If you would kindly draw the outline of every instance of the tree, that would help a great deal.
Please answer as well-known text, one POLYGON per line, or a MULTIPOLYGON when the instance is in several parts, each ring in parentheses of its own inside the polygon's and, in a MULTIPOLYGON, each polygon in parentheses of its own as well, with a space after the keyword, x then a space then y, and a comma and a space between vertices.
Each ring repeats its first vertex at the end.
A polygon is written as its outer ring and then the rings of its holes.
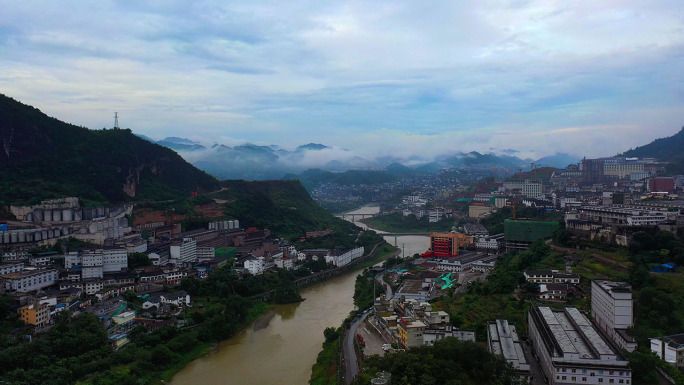
POLYGON ((140 267, 153 265, 147 255, 143 253, 136 252, 128 255, 128 269, 132 269, 140 267))

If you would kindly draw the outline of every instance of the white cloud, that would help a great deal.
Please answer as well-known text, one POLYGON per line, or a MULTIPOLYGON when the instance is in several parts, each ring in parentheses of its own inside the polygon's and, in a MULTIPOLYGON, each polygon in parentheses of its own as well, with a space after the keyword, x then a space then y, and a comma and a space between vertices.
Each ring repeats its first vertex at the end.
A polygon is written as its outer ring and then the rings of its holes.
POLYGON ((325 3, 311 1, 187 2, 14 2, 0 0, 0 91, 64 120, 94 128, 112 125, 112 111, 120 111, 123 125, 152 137, 178 136, 221 142, 224 138, 291 147, 313 141, 350 149, 364 157, 405 155, 415 157, 461 151, 513 148, 527 154, 547 155, 557 151, 593 156, 613 154, 679 130, 684 102, 684 10, 678 1, 605 1, 576 4, 553 1, 408 2, 392 3, 378 1, 325 3))

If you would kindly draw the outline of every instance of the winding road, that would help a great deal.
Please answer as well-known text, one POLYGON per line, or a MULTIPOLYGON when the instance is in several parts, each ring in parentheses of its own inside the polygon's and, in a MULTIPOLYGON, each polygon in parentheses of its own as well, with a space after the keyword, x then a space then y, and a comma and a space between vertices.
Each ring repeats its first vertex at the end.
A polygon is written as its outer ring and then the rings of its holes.
MULTIPOLYGON (((354 347, 354 339, 356 335, 356 332, 360 324, 365 321, 368 315, 372 314, 373 307, 366 310, 351 323, 349 329, 345 332, 342 348, 342 364, 344 368, 344 384, 349 385, 359 372, 358 361, 354 347)), ((393 292, 392 289, 388 283, 384 281, 383 277, 387 270, 385 270, 375 276, 375 280, 384 286, 386 289, 385 297, 390 300, 393 296, 393 292)))

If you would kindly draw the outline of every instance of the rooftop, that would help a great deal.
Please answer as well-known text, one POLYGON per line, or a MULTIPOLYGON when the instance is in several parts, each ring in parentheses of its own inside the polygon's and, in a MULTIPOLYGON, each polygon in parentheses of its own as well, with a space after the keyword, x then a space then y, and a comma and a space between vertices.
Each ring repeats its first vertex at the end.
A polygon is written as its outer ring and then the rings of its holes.
POLYGON ((503 319, 496 319, 498 320, 488 322, 488 338, 490 351, 494 354, 503 356, 509 362, 517 369, 525 369, 529 370, 529 366, 524 354, 515 326, 509 324, 507 320, 503 319))
POLYGON ((602 289, 607 292, 627 292, 631 293, 632 289, 631 285, 625 282, 612 281, 604 280, 593 280, 592 283, 594 283, 602 289))

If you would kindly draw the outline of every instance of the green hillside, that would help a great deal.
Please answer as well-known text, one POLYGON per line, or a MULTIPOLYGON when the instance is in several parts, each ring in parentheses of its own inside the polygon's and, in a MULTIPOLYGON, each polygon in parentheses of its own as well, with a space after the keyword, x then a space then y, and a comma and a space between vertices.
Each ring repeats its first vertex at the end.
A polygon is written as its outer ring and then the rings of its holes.
POLYGON ((216 179, 192 166, 171 150, 140 138, 128 130, 92 130, 63 122, 45 115, 37 109, 0 94, 0 191, 0 199, 5 204, 33 204, 45 199, 76 195, 87 202, 172 199, 189 195, 191 191, 207 192, 218 189, 219 185, 216 179))
POLYGON ((338 234, 356 233, 359 229, 349 222, 335 217, 316 203, 298 181, 224 181, 221 186, 226 189, 213 195, 230 201, 226 204, 225 214, 229 217, 239 218, 242 226, 254 226, 260 228, 269 228, 276 236, 293 239, 303 236, 306 231, 314 231, 329 228, 338 234))
POLYGON ((627 157, 640 157, 638 158, 651 157, 670 163, 667 168, 668 173, 673 174, 677 174, 684 173, 684 153, 682 149, 684 145, 684 127, 679 132, 672 136, 664 138, 657 139, 650 143, 625 152, 623 155, 627 157))

